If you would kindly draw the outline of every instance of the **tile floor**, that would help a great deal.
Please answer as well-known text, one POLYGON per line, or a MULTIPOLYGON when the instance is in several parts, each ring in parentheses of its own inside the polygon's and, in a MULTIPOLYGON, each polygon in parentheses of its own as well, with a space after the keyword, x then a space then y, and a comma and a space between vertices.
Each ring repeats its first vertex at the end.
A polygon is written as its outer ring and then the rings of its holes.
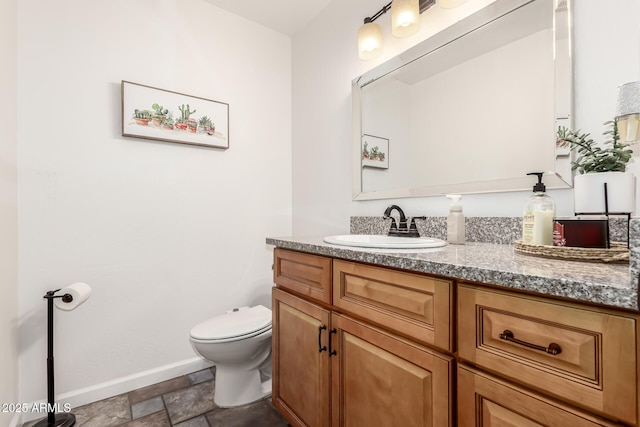
MULTIPOLYGON (((160 383, 73 409, 72 413, 76 415, 76 427, 108 427, 112 426, 133 427, 283 427, 288 425, 286 421, 272 406, 270 397, 241 407, 223 409, 216 406, 213 400, 215 377, 215 367, 176 378, 160 383)), ((30 427, 38 421, 26 423, 23 427, 30 427)))

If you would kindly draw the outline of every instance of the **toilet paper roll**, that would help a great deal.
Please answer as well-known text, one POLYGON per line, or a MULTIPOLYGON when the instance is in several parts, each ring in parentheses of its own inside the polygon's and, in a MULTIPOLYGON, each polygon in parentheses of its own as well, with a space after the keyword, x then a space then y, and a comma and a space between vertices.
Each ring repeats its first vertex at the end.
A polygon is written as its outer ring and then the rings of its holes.
POLYGON ((60 290, 57 295, 63 296, 69 294, 72 298, 72 300, 68 302, 63 301, 67 298, 55 298, 55 304, 58 309, 68 311, 73 310, 86 301, 91 296, 91 288, 87 283, 78 282, 60 290))

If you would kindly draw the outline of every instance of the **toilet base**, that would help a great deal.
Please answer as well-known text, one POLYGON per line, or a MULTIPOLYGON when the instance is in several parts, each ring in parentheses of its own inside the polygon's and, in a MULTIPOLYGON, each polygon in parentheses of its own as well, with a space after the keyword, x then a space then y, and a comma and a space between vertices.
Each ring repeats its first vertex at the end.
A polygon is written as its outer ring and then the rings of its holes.
POLYGON ((218 365, 216 368, 214 402, 218 407, 227 408, 243 405, 263 399, 271 394, 271 379, 261 382, 259 369, 244 372, 231 369, 227 369, 218 365))

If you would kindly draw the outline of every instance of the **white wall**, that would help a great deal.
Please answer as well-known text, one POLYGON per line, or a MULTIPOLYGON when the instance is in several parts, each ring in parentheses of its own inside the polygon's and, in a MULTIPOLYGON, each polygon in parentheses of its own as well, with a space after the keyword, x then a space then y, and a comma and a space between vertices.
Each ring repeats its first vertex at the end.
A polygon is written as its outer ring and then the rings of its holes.
MULTIPOLYGON (((0 403, 18 402, 18 335, 17 331, 18 319, 18 227, 17 172, 16 168, 17 158, 17 142, 18 132, 16 126, 6 126, 0 138, 0 290, 0 379, 0 403)), ((3 0, 1 4, 2 14, 0 14, 0 54, 2 58, 0 69, 0 100, 0 116, 8 123, 15 123, 17 119, 16 103, 17 99, 16 83, 17 79, 17 0, 3 0)), ((15 414, 0 411, 0 426, 9 426, 15 414)))
MULTIPOLYGON (((357 31, 364 17, 372 15, 380 5, 364 0, 343 1, 335 0, 309 25, 293 38, 293 167, 294 213, 293 230, 295 235, 321 235, 348 232, 350 215, 381 215, 385 207, 393 202, 400 204, 408 215, 447 215, 448 201, 443 197, 437 197, 355 202, 351 200, 351 79, 376 66, 428 37, 444 27, 488 4, 491 0, 468 2, 460 8, 446 11, 434 8, 421 16, 421 29, 417 35, 404 39, 394 39, 390 33, 390 16, 384 15, 376 21, 383 29, 384 55, 373 61, 360 61, 357 56, 357 31), (307 156, 310 151, 327 153, 327 157, 307 156)), ((575 54, 576 127, 599 136, 603 129, 600 124, 612 118, 615 112, 616 87, 622 83, 640 79, 640 40, 637 22, 640 18, 640 2, 636 0, 622 0, 605 4, 597 0, 574 1, 576 31, 575 54), (620 45, 627 46, 621 53, 620 45)), ((519 216, 528 193, 523 192, 464 196, 464 213, 469 216, 519 216)), ((558 215, 573 214, 573 190, 551 190, 550 194, 556 201, 558 215)), ((640 162, 636 159, 636 176, 640 162)))
POLYGON ((56 390, 77 404, 88 398, 84 388, 124 391, 105 382, 125 380, 146 371, 174 365, 195 357, 188 339, 190 329, 199 322, 235 306, 259 303, 270 305, 272 250, 264 242, 266 236, 291 235, 291 39, 198 0, 119 0, 106 2, 21 0, 18 11, 20 239, 20 400, 28 402, 45 397, 46 326, 44 292, 81 280, 91 285, 94 291, 89 301, 73 312, 56 311, 56 390), (230 103, 230 149, 223 150, 121 137, 120 80, 125 80, 230 103))

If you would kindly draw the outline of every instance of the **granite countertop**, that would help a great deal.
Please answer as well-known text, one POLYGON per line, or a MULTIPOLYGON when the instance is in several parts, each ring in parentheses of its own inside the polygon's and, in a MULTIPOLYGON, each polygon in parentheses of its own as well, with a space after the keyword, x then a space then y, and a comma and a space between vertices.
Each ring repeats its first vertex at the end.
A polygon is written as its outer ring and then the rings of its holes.
POLYGON ((400 269, 489 284, 513 289, 522 290, 621 308, 639 310, 638 288, 632 284, 629 264, 613 264, 558 260, 532 256, 515 252, 511 244, 481 243, 470 242, 463 245, 448 245, 442 248, 409 250, 394 250, 348 247, 325 243, 322 237, 275 237, 266 239, 266 243, 277 247, 400 269))

